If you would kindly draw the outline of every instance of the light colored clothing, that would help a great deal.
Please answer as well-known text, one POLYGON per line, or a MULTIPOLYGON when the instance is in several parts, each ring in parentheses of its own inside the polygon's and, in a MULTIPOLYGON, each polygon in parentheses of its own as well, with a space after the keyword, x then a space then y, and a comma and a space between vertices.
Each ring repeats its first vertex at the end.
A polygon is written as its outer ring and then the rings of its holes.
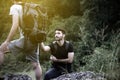
MULTIPOLYGON (((23 21, 22 20, 23 10, 22 5, 18 4, 15 4, 11 6, 10 10, 9 15, 19 15, 19 19, 20 17, 19 21, 20 20, 19 22, 23 21)), ((20 37, 23 37, 23 34, 21 29, 20 28, 19 26, 20 37)))
POLYGON ((22 13, 22 6, 17 4, 15 4, 11 6, 9 15, 22 15, 23 11, 22 13))
POLYGON ((23 10, 22 5, 18 4, 15 4, 11 6, 9 15, 13 15, 11 16, 16 15, 20 16, 19 17, 19 26, 20 38, 12 41, 10 43, 8 46, 10 50, 10 52, 16 55, 16 54, 23 53, 26 55, 26 59, 31 61, 34 62, 39 62, 39 56, 38 55, 40 54, 37 54, 37 44, 32 44, 29 39, 26 39, 23 35, 22 30, 20 28, 21 23, 23 14, 23 10))
POLYGON ((26 40, 23 36, 23 38, 21 38, 14 40, 10 42, 9 47, 10 51, 15 55, 20 54, 18 53, 22 53, 26 55, 26 59, 31 61, 34 62, 39 62, 39 54, 37 54, 37 44, 33 44, 28 40, 30 39, 26 40))

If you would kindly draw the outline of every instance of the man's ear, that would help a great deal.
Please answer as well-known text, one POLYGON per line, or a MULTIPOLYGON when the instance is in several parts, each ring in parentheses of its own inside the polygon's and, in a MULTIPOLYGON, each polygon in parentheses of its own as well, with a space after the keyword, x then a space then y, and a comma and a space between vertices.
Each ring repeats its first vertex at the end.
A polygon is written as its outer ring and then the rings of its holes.
POLYGON ((65 37, 65 34, 63 34, 63 37, 65 37))

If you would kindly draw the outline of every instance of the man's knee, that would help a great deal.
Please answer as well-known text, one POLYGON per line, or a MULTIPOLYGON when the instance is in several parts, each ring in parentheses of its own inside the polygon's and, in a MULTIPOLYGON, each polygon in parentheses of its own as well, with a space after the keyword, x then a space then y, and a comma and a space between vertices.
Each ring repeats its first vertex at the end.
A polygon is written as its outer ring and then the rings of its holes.
POLYGON ((50 80, 51 78, 51 77, 50 73, 46 73, 44 77, 44 80, 50 80))
POLYGON ((58 74, 54 68, 49 69, 46 73, 45 72, 44 80, 49 80, 58 76, 58 74))
POLYGON ((41 72, 42 70, 40 65, 41 64, 37 62, 34 62, 32 63, 34 71, 36 69, 40 69, 41 72))

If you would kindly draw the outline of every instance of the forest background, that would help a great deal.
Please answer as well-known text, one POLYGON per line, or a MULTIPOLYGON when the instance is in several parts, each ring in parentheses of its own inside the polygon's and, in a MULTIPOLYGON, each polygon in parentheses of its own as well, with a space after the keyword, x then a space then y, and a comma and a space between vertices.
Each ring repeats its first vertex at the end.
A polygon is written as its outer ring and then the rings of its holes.
MULTIPOLYGON (((47 34, 47 39, 45 43, 48 44, 52 41, 54 40, 54 29, 57 27, 64 27, 67 32, 66 39, 73 43, 75 55, 73 65, 72 64, 74 73, 75 72, 86 71, 91 71, 108 75, 108 80, 120 80, 120 73, 119 75, 120 69, 120 8, 119 3, 120 5, 120 0, 25 0, 23 1, 34 2, 46 7, 48 13, 47 34)), ((26 60, 23 54, 21 54, 16 57, 10 54, 6 54, 5 57, 5 62, 0 67, 0 76, 1 76, 7 73, 26 72, 30 70, 31 68, 30 63, 26 61, 26 60)), ((12 5, 11 0, 1 0, 0 3, 0 43, 2 43, 6 38, 9 31, 10 30, 12 21, 11 20, 11 16, 9 16, 9 9, 11 5, 12 5)), ((40 56, 40 61, 43 71, 43 75, 46 70, 50 67, 50 63, 49 58, 50 54, 48 52, 47 54, 41 51, 40 56)), ((18 32, 14 38, 18 38, 19 33, 18 32)))

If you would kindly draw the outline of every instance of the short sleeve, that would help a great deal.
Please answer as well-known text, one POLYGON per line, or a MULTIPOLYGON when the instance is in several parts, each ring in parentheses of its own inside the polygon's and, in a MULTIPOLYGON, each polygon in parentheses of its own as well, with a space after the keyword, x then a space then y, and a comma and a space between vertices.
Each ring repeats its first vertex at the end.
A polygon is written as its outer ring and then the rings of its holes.
POLYGON ((70 43, 69 42, 68 52, 74 52, 73 45, 70 43))
POLYGON ((14 6, 13 5, 10 9, 10 11, 9 15, 18 15, 19 14, 17 8, 14 6))
POLYGON ((51 52, 53 52, 54 48, 54 46, 52 42, 48 45, 50 48, 51 52))

